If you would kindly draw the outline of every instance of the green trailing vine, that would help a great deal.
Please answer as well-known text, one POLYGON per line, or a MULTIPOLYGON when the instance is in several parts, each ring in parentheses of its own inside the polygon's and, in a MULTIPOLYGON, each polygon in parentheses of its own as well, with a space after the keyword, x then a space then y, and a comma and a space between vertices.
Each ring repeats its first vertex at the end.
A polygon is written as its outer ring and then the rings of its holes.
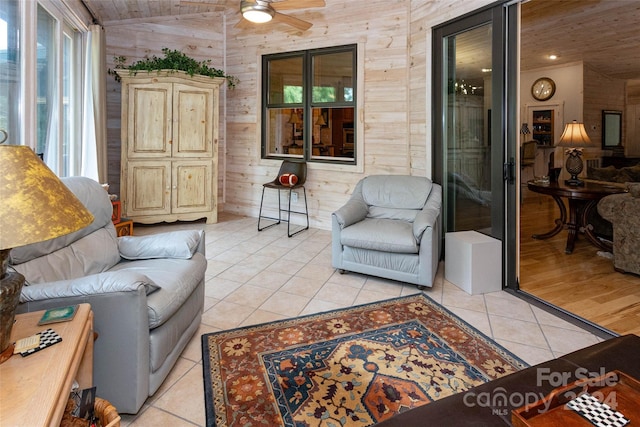
MULTIPOLYGON (((176 50, 171 50, 167 48, 163 48, 164 57, 161 58, 154 55, 138 61, 130 65, 126 65, 126 57, 122 56, 113 57, 116 69, 127 69, 133 74, 144 71, 149 72, 163 70, 176 70, 185 72, 191 76, 197 75, 226 78, 229 88, 234 88, 238 82, 237 77, 229 76, 223 71, 210 66, 211 60, 199 61, 189 57, 183 53, 176 50)), ((109 69, 109 74, 113 74, 116 80, 120 81, 119 77, 116 73, 109 69)))

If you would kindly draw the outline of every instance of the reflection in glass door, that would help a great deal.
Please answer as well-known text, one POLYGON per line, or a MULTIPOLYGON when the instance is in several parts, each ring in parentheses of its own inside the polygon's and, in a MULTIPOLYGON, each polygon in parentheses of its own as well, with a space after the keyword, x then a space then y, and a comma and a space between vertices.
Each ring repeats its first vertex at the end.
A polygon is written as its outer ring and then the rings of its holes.
POLYGON ((443 41, 445 71, 442 73, 447 85, 443 89, 444 125, 443 156, 444 178, 447 184, 445 189, 446 217, 446 231, 476 230, 491 235, 492 182, 491 177, 492 166, 491 145, 492 85, 492 24, 488 23, 466 31, 446 37, 443 41))

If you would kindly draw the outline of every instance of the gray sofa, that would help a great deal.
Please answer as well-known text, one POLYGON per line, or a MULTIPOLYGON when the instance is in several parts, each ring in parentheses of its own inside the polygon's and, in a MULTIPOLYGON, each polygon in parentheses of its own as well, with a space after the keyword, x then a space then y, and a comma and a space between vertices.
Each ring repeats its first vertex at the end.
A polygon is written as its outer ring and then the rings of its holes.
POLYGON ((433 284, 441 252, 441 207, 442 195, 441 186, 424 177, 397 175, 373 175, 364 178, 358 183, 347 203, 332 215, 332 265, 342 272, 351 271, 429 287, 433 284))
POLYGON ((157 391, 200 324, 204 301, 204 278, 207 262, 204 253, 204 231, 186 230, 137 237, 131 236, 118 238, 111 220, 112 206, 107 193, 97 182, 87 178, 75 177, 62 180, 96 218, 91 225, 74 233, 45 242, 12 249, 11 262, 14 269, 25 276, 27 283, 23 288, 18 313, 89 302, 94 313, 94 329, 98 335, 94 348, 94 383, 97 387, 97 395, 108 400, 122 413, 136 413, 148 397, 157 391))

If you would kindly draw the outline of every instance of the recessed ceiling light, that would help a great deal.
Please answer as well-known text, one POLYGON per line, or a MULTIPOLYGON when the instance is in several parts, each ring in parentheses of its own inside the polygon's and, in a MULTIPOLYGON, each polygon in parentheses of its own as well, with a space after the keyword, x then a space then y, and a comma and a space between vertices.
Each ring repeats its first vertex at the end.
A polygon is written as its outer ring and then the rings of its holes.
POLYGON ((483 68, 480 70, 484 73, 487 73, 492 72, 492 69, 490 68, 483 68))
POLYGON ((557 59, 557 55, 552 54, 547 57, 551 60, 555 60, 557 59))

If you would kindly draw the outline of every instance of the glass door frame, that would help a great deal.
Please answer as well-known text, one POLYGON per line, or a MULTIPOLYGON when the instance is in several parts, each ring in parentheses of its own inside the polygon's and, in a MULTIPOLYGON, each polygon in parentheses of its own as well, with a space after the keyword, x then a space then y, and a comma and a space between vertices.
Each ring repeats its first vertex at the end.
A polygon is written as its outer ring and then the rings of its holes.
MULTIPOLYGON (((518 85, 517 55, 518 49, 517 5, 513 2, 503 1, 475 11, 438 26, 433 29, 433 56, 434 60, 433 75, 433 154, 432 163, 434 180, 445 187, 447 183, 445 157, 446 107, 443 102, 447 88, 444 79, 445 67, 443 61, 446 38, 487 24, 492 24, 492 92, 491 96, 492 112, 490 122, 491 130, 491 177, 492 207, 491 211, 492 237, 502 241, 503 264, 502 268, 503 286, 517 289, 517 262, 516 159, 518 99, 517 91, 518 85)), ((442 237, 444 245, 445 225, 442 237)), ((443 209, 448 208, 443 200, 443 209)), ((443 219, 448 214, 443 211, 443 219)))

